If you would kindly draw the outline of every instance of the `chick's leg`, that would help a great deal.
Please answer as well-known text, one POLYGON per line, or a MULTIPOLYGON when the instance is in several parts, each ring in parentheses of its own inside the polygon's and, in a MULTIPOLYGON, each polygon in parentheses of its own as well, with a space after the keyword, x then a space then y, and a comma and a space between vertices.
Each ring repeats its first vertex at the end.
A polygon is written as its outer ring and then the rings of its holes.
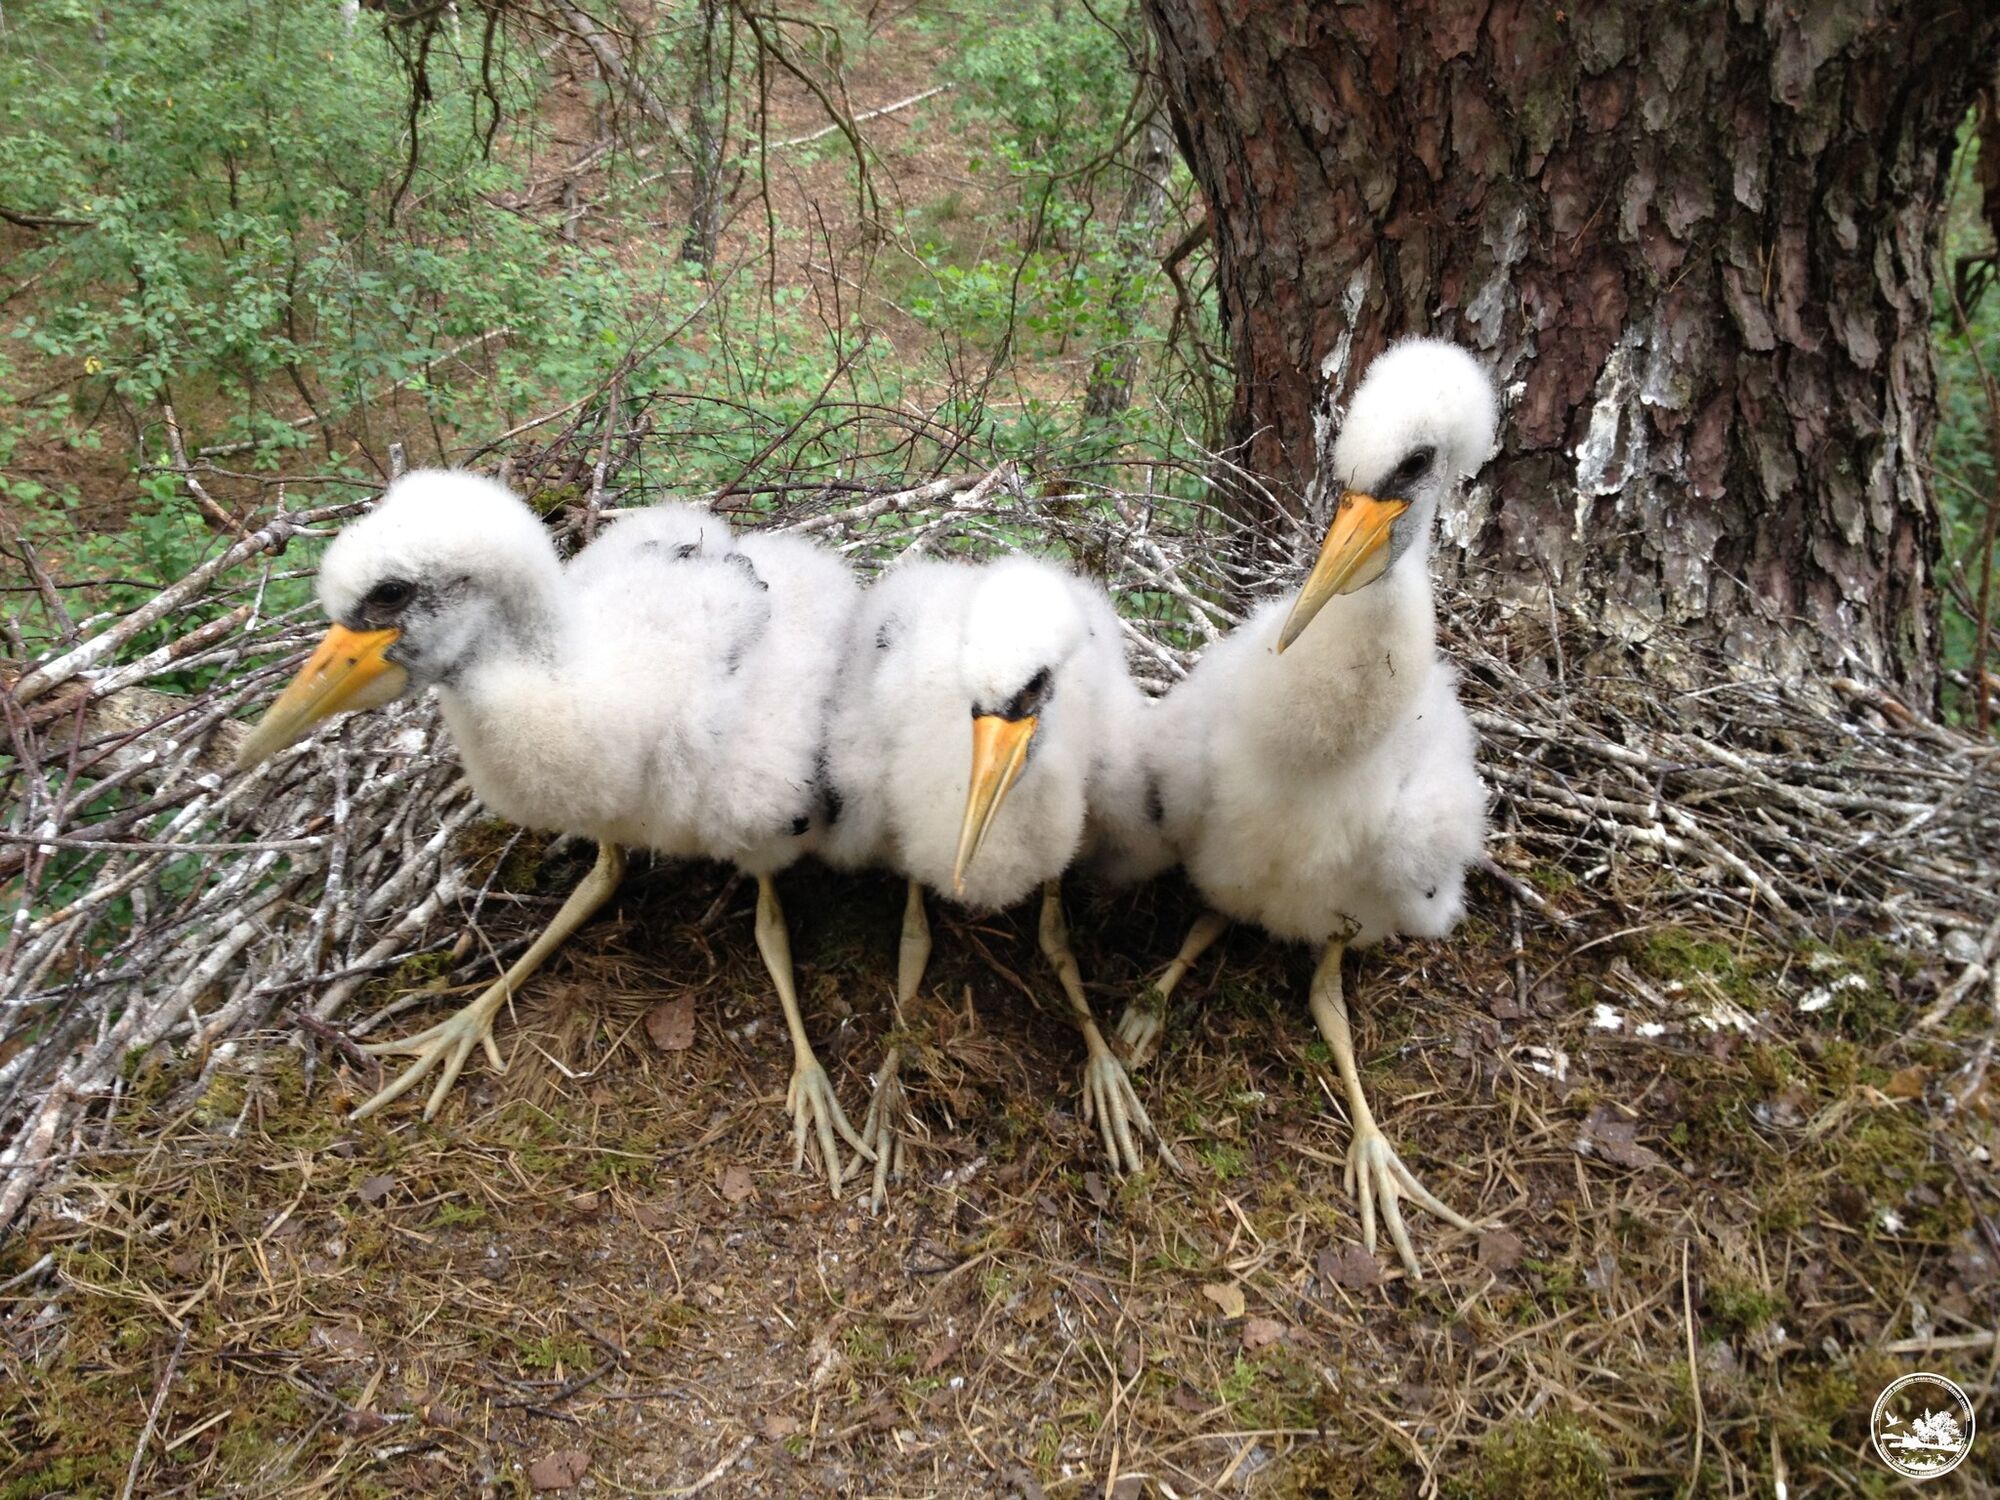
POLYGON ((804 1166, 809 1133, 816 1131, 822 1161, 834 1197, 838 1199, 842 1173, 835 1131, 871 1161, 875 1154, 850 1125, 807 1037, 795 992, 788 932, 773 881, 766 875, 760 877, 755 933, 758 946, 780 999, 794 1051, 794 1068, 787 1093, 787 1107, 794 1121, 795 1170, 804 1166))
POLYGON ((414 1088, 435 1066, 443 1068, 424 1108, 424 1119, 432 1119, 475 1045, 483 1046, 495 1072, 506 1070, 491 1033, 499 1009, 542 964, 613 895, 626 867, 622 852, 615 844, 600 843, 596 863, 531 947, 497 980, 480 995, 445 1020, 411 1037, 366 1045, 365 1050, 375 1055, 412 1054, 416 1060, 398 1077, 352 1112, 351 1119, 358 1121, 372 1115, 414 1088))
POLYGON ((1163 1033, 1165 1014, 1172 993, 1194 963, 1226 931, 1230 918, 1210 909, 1198 917, 1174 959, 1146 991, 1129 1003, 1116 1027, 1116 1036, 1125 1048, 1128 1061, 1135 1067, 1143 1065, 1154 1054, 1163 1033))
POLYGON ((1133 1090, 1123 1068, 1107 1046, 1082 989, 1079 968, 1070 946, 1061 906, 1059 881, 1046 884, 1040 922, 1040 945, 1060 980, 1088 1052, 1083 1085, 1083 1112, 1086 1123, 1096 1122, 1115 1171, 1138 1172, 1144 1164, 1134 1138, 1134 1128, 1148 1137, 1156 1134, 1148 1116, 1133 1090))
POLYGON ((1344 943, 1337 939, 1328 945, 1313 978, 1310 994, 1311 1012, 1335 1059, 1347 1096, 1354 1131, 1344 1175, 1344 1187, 1356 1196, 1361 1211, 1364 1244, 1371 1253, 1375 1250, 1377 1203, 1399 1256, 1413 1281, 1422 1278, 1399 1204, 1404 1197, 1458 1228, 1472 1231, 1474 1224, 1439 1200, 1409 1171, 1378 1126, 1365 1097, 1357 1067, 1341 976, 1344 943))
MULTIPOLYGON (((869 1206, 871 1214, 879 1212, 886 1199, 887 1182, 900 1179, 906 1164, 909 1117, 907 1099, 899 1079, 901 1043, 892 1039, 878 1072, 876 1085, 861 1131, 862 1140, 874 1151, 874 1172, 869 1206)), ((906 1024, 905 1008, 920 988, 932 946, 921 884, 911 879, 908 886, 899 950, 898 976, 894 1012, 895 1027, 899 1033, 906 1024)), ((859 1154, 850 1161, 844 1177, 859 1172, 863 1159, 859 1154)))

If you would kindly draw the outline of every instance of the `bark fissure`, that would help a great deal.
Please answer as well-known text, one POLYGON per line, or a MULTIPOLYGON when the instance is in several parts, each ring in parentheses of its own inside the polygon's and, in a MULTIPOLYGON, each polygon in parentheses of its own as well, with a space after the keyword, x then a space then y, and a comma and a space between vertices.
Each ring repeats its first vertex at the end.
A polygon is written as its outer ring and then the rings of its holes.
POLYGON ((1930 281, 1942 190, 1957 125, 2000 50, 2000 12, 1938 0, 1662 5, 1616 0, 1558 8, 1536 0, 1381 0, 1268 8, 1240 0, 1146 0, 1181 146, 1209 202, 1237 387, 1231 429, 1245 467, 1298 494, 1311 478, 1323 370, 1336 403, 1392 337, 1421 330, 1464 340, 1491 360, 1508 399, 1502 452, 1463 512, 1447 519, 1442 564, 1491 588, 1565 600, 1639 647, 1671 621, 1749 671, 1873 675, 1930 702, 1935 687, 1937 518, 1923 472, 1931 438, 1930 281))

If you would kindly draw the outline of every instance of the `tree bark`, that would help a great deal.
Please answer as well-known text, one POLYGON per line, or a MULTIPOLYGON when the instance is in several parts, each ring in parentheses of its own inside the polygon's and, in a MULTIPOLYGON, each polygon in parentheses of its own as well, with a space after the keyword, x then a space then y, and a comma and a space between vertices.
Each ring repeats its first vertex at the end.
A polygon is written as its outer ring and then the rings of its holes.
POLYGON ((1927 704, 1935 701, 1937 515, 1924 477, 1934 417, 1928 315, 1939 210, 1955 132, 2000 51, 2000 8, 1948 0, 1743 0, 1665 5, 1648 0, 1392 0, 1274 5, 1242 0, 1142 0, 1159 48, 1178 138, 1210 205, 1237 385, 1231 432, 1250 471, 1302 492, 1313 470, 1315 396, 1343 399, 1370 358, 1398 334, 1427 331, 1465 342, 1491 361, 1507 398, 1501 452, 1441 536, 1440 565, 1489 590, 1571 602, 1641 649, 1669 621, 1753 672, 1868 674, 1927 704))

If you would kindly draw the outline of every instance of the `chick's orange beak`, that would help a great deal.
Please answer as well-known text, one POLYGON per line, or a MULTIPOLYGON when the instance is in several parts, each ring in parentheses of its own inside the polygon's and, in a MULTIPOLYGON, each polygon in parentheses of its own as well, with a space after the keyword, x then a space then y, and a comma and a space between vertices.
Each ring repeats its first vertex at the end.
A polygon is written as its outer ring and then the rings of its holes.
POLYGON ((1300 636, 1323 606, 1334 596, 1353 592, 1380 577, 1389 562, 1389 543, 1394 522, 1409 508, 1409 501, 1349 491, 1343 494, 1314 566, 1281 630, 1276 650, 1281 653, 1300 636))
POLYGON ((337 624, 332 626, 306 663, 264 715, 238 752, 237 769, 248 770, 298 739, 321 722, 341 713, 378 707, 399 697, 409 684, 406 669, 387 659, 386 651, 401 635, 397 629, 357 632, 337 624))
POLYGON ((1011 720, 998 715, 983 715, 973 718, 973 751, 971 776, 954 869, 954 891, 963 893, 965 871, 984 841, 1007 794, 1022 771, 1039 720, 1033 715, 1011 720))

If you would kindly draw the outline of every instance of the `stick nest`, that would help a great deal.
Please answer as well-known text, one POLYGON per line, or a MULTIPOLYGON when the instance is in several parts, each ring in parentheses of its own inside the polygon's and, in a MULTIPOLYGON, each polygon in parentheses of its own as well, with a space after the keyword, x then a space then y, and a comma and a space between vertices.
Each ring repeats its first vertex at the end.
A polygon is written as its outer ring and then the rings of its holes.
MULTIPOLYGON (((348 1012, 367 982, 409 965, 464 981, 490 972, 497 955, 477 940, 482 910, 510 898, 480 811, 428 699, 345 720, 246 776, 231 770, 242 727, 282 685, 322 627, 313 607, 267 608, 274 584, 309 572, 283 556, 292 541, 325 539, 367 503, 347 490, 301 510, 296 483, 257 517, 221 515, 216 555, 136 611, 85 625, 5 678, 0 875, 14 893, 0 972, 0 1231, 117 1110, 132 1059, 161 1048, 199 1065, 198 1090, 252 1032, 274 1028, 340 1042, 382 1020, 348 1012)), ((1496 873, 1519 900, 1560 921, 1516 870, 1551 867, 1636 910, 1683 902, 1797 945, 1868 934, 1936 957, 1937 990, 1915 1025, 1936 1025, 1962 1003, 2000 1004, 2000 754, 1863 683, 1745 680, 1688 649, 1667 697, 1588 621, 1473 591, 1441 596, 1442 649, 1457 663, 1494 799, 1496 873)), ((1218 512, 1164 496, 1032 477, 1008 465, 923 482, 727 492, 708 498, 744 527, 790 528, 844 551, 867 573, 915 549, 982 554, 1022 543, 1064 553, 1118 596, 1135 670, 1151 691, 1165 691, 1250 602, 1296 577, 1297 553, 1238 533, 1218 512)), ((615 511, 596 443, 556 442, 507 471, 571 549, 615 511)))

